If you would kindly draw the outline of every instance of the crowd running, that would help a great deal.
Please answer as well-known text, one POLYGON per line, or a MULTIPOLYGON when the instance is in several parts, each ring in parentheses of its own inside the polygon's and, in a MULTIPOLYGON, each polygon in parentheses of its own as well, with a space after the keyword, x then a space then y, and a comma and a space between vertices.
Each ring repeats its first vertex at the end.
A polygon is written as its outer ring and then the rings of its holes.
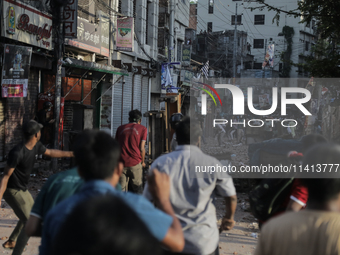
MULTIPOLYGON (((73 151, 48 150, 40 141, 42 125, 32 119, 23 126, 24 140, 10 151, 4 174, 0 182, 0 204, 2 197, 10 205, 19 220, 12 234, 2 246, 7 249, 14 249, 12 254, 19 255, 23 253, 30 236, 41 236, 40 255, 146 255, 174 254, 191 255, 220 255, 219 238, 221 232, 233 229, 237 202, 236 190, 231 176, 226 174, 202 176, 193 169, 198 165, 222 165, 218 160, 202 152, 199 145, 202 137, 201 123, 180 114, 173 115, 171 119, 172 128, 175 132, 171 152, 161 156, 153 161, 148 173, 147 180, 143 188, 143 168, 145 168, 145 144, 147 140, 147 128, 141 125, 142 115, 139 110, 134 110, 129 113, 129 123, 119 127, 114 138, 100 130, 86 130, 78 135, 73 147, 73 151), (41 154, 51 157, 75 157, 76 167, 51 176, 44 185, 34 201, 28 189, 29 178, 34 166, 35 160, 41 154), (225 213, 219 228, 217 224, 215 202, 216 196, 224 197, 225 213)), ((340 255, 340 179, 300 179, 285 180, 263 180, 256 192, 250 193, 254 214, 258 214, 261 227, 261 234, 254 255, 340 255), (259 211, 265 209, 265 200, 269 195, 278 197, 267 188, 274 186, 281 189, 279 184, 289 188, 275 209, 269 215, 259 211), (261 187, 267 187, 266 194, 261 193, 261 187)), ((328 143, 326 139, 320 135, 303 136, 301 147, 289 153, 286 158, 295 164, 309 165, 324 164, 339 164, 340 146, 328 143)))

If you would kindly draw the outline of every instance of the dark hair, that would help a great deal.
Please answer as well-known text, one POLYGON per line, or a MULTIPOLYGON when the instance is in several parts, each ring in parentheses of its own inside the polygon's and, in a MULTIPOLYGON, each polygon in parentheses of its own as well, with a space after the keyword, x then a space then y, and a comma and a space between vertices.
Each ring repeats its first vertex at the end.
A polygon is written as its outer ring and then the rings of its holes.
POLYGON ((306 135, 301 138, 302 146, 303 153, 304 153, 309 149, 318 144, 326 143, 328 142, 326 138, 324 136, 317 134, 308 134, 310 135, 306 135))
POLYGON ((112 176, 114 170, 117 166, 119 161, 120 155, 120 147, 117 141, 113 139, 110 135, 102 131, 96 130, 85 130, 77 136, 76 141, 74 145, 74 153, 76 162, 83 177, 86 180, 98 179, 103 180, 111 176, 112 176))
POLYGON ((201 128, 198 122, 194 120, 191 120, 190 117, 184 117, 178 124, 176 128, 176 138, 179 145, 187 145, 191 144, 194 145, 198 142, 199 138, 201 135, 201 128))
MULTIPOLYGON (((311 178, 309 179, 302 179, 303 184, 307 186, 309 194, 309 200, 315 202, 323 204, 335 198, 339 195, 340 191, 340 178, 336 178, 320 179, 311 178)), ((310 170, 311 166, 315 167, 319 164, 339 164, 340 152, 340 146, 333 144, 320 144, 322 145, 317 145, 308 150, 304 157, 303 164, 303 169, 308 166, 310 170)), ((329 172, 329 168, 325 171, 329 172)))
POLYGON ((136 109, 129 112, 129 122, 138 122, 141 118, 142 120, 142 113, 138 110, 136 109))
POLYGON ((86 255, 113 255, 139 255, 150 254, 157 255, 161 254, 161 250, 159 242, 152 236, 148 229, 133 210, 119 198, 115 196, 106 196, 94 197, 77 205, 61 226, 54 240, 52 255, 69 255, 73 254, 86 255))
POLYGON ((184 117, 182 113, 174 113, 170 118, 170 124, 172 129, 176 130, 178 124, 183 118, 184 117))

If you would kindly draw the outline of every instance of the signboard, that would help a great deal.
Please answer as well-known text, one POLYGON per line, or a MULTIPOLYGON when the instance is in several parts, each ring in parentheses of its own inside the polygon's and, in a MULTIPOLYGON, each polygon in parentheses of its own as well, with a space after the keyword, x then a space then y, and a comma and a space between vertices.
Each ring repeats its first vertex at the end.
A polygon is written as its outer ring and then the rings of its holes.
POLYGON ((189 66, 190 65, 191 55, 191 45, 183 45, 182 48, 182 64, 185 65, 189 66))
POLYGON ((130 17, 125 17, 123 18, 117 18, 117 22, 116 41, 116 49, 122 51, 132 52, 133 51, 134 41, 134 19, 130 17))
POLYGON ((30 6, 18 1, 10 0, 3 0, 3 8, 2 13, 3 19, 1 33, 2 36, 11 39, 36 46, 42 48, 49 50, 53 50, 52 43, 52 15, 44 13, 30 6))
POLYGON ((64 37, 67 38, 77 38, 77 14, 78 4, 78 0, 67 0, 67 3, 65 7, 64 8, 63 16, 64 24, 64 37))
POLYGON ((4 47, 4 57, 2 75, 2 97, 27 97, 28 79, 32 52, 32 48, 23 46, 15 45, 8 45, 7 43, 4 47))
POLYGON ((109 48, 108 40, 109 42, 108 29, 105 34, 101 34, 101 24, 93 24, 84 19, 78 17, 77 38, 75 39, 65 39, 65 44, 82 49, 99 54, 105 56, 109 56, 109 48), (104 41, 104 43, 101 42, 104 41))
POLYGON ((101 50, 101 55, 109 57, 110 40, 109 38, 110 36, 110 17, 101 11, 98 11, 98 15, 100 18, 100 28, 101 34, 100 32, 101 50))
POLYGON ((194 73, 190 71, 186 70, 181 70, 181 77, 182 85, 188 86, 192 86, 191 84, 191 80, 194 76, 194 73))

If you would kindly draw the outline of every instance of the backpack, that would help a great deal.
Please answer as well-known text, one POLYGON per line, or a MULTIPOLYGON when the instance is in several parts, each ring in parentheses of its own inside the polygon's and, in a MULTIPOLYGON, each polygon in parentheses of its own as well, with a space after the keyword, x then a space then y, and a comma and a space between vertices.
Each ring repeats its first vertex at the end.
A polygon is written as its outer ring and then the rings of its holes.
POLYGON ((253 190, 250 191, 249 196, 249 200, 250 206, 252 213, 255 217, 261 221, 265 221, 269 219, 273 214, 279 211, 281 205, 287 196, 289 196, 294 178, 289 179, 263 179, 260 184, 256 186, 253 190))

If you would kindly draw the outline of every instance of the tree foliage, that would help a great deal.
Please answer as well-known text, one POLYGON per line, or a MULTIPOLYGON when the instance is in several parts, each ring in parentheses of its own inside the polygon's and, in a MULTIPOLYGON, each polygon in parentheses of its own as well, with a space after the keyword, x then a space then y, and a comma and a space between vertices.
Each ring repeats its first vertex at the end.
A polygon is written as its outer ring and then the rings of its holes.
POLYGON ((302 17, 301 23, 310 23, 313 19, 316 20, 315 26, 319 35, 319 39, 316 46, 312 50, 312 55, 305 57, 305 64, 300 65, 313 76, 318 77, 340 77, 340 67, 337 66, 340 65, 340 27, 339 23, 340 17, 340 0, 303 0, 298 2, 298 8, 296 9, 287 11, 271 5, 265 2, 269 0, 257 0, 260 6, 249 8, 252 9, 265 9, 276 12, 274 19, 279 20, 280 14, 284 13, 294 17, 302 17))

